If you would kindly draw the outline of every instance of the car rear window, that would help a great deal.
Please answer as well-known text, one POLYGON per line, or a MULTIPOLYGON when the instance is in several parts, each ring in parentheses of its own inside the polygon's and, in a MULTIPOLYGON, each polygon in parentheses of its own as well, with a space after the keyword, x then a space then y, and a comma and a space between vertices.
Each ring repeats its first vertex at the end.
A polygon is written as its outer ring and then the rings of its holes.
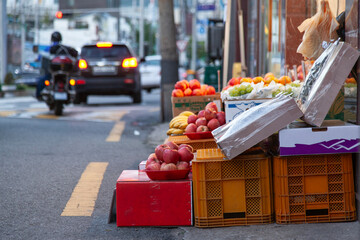
POLYGON ((85 46, 87 47, 83 47, 81 52, 81 56, 85 58, 126 58, 131 57, 131 55, 127 47, 125 46, 113 46, 109 48, 99 48, 96 46, 85 46))

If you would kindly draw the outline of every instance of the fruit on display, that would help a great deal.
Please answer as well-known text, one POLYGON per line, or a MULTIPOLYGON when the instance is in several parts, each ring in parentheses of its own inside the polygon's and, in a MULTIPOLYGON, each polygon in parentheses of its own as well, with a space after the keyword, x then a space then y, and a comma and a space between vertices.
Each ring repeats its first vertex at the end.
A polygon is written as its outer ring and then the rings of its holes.
POLYGON ((184 79, 175 83, 174 88, 172 92, 172 97, 180 97, 193 96, 214 95, 216 94, 216 91, 214 87, 206 84, 201 84, 199 80, 195 79, 188 81, 184 79))
POLYGON ((148 171, 161 170, 159 171, 180 170, 190 169, 190 162, 194 159, 193 149, 190 145, 182 144, 179 146, 175 143, 171 141, 167 142, 168 143, 158 145, 155 149, 155 153, 151 153, 148 158, 146 162, 145 169, 148 171), (168 147, 172 145, 172 148, 168 147))
POLYGON ((259 76, 252 78, 234 78, 230 79, 227 86, 222 89, 221 96, 222 101, 229 100, 253 99, 272 98, 279 94, 283 94, 290 95, 295 98, 297 97, 300 92, 301 88, 303 84, 300 80, 292 81, 291 77, 287 76, 275 77, 273 73, 269 72, 263 77, 259 76))
POLYGON ((178 135, 183 134, 185 130, 188 125, 188 117, 194 115, 194 113, 189 111, 183 111, 177 116, 172 119, 169 124, 169 130, 167 131, 167 135, 178 135))
POLYGON ((189 115, 188 121, 188 125, 185 130, 185 133, 189 133, 204 132, 211 131, 219 127, 220 126, 225 124, 225 113, 222 111, 218 112, 218 109, 216 103, 212 102, 210 102, 206 105, 204 110, 200 110, 197 115, 193 115, 190 117, 189 115))
POLYGON ((344 96, 350 98, 356 98, 357 94, 357 83, 355 79, 356 78, 350 77, 352 78, 347 78, 344 85, 344 96))

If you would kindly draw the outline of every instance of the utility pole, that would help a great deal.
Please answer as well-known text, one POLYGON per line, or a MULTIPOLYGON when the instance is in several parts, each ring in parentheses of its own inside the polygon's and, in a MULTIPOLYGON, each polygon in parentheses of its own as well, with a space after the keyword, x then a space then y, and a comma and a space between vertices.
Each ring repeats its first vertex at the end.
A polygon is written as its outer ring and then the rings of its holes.
POLYGON ((192 11, 193 15, 192 16, 192 51, 191 68, 192 70, 196 71, 197 50, 197 30, 196 26, 197 18, 197 0, 193 0, 193 4, 192 11))
POLYGON ((139 56, 140 58, 144 57, 144 0, 140 0, 140 27, 139 46, 139 56))
POLYGON ((41 2, 42 1, 38 0, 38 2, 36 6, 35 15, 35 35, 36 39, 35 44, 39 46, 39 39, 40 41, 39 34, 39 11, 40 7, 39 6, 41 2))
POLYGON ((160 50, 162 59, 161 60, 161 121, 164 122, 172 120, 172 111, 171 94, 175 84, 178 80, 178 57, 176 43, 176 31, 174 19, 174 6, 173 1, 165 0, 158 0, 159 8, 159 14, 160 36, 160 50))
POLYGON ((1 30, 0 41, 0 83, 3 83, 7 70, 7 24, 6 5, 6 0, 2 0, 0 4, 0 18, 1 22, 0 26, 1 30))
POLYGON ((21 0, 21 8, 20 12, 21 24, 21 64, 20 68, 22 72, 25 64, 25 45, 26 35, 25 27, 26 29, 25 17, 25 13, 24 0, 21 0))

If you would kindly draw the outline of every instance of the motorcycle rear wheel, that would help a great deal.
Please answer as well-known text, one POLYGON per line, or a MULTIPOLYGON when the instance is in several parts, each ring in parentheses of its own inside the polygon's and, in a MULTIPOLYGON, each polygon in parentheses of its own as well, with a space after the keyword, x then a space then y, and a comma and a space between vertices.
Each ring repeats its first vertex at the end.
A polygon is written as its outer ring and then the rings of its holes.
POLYGON ((63 104, 59 102, 55 102, 54 107, 54 112, 56 116, 61 116, 63 112, 63 104))

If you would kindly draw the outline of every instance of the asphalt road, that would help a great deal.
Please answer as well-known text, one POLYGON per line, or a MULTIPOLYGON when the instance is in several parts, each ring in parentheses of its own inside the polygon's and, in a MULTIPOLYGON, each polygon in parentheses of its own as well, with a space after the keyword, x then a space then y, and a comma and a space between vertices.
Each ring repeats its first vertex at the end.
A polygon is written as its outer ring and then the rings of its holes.
POLYGON ((65 107, 65 116, 58 118, 51 118, 51 114, 42 104, 27 98, 10 98, 0 100, 0 133, 0 239, 198 239, 360 239, 360 222, 320 224, 279 225, 275 224, 203 229, 192 227, 117 227, 115 223, 107 224, 113 191, 118 177, 123 170, 136 169, 139 163, 152 153, 156 143, 165 140, 166 123, 160 125, 159 112, 159 90, 151 94, 144 93, 144 102, 139 105, 131 104, 131 100, 125 97, 97 98, 90 98, 89 105, 69 106, 65 107), (93 162, 108 162, 91 216, 61 216, 64 209, 86 167, 93 162), (126 122, 119 142, 109 142, 105 141, 118 121, 126 122))

